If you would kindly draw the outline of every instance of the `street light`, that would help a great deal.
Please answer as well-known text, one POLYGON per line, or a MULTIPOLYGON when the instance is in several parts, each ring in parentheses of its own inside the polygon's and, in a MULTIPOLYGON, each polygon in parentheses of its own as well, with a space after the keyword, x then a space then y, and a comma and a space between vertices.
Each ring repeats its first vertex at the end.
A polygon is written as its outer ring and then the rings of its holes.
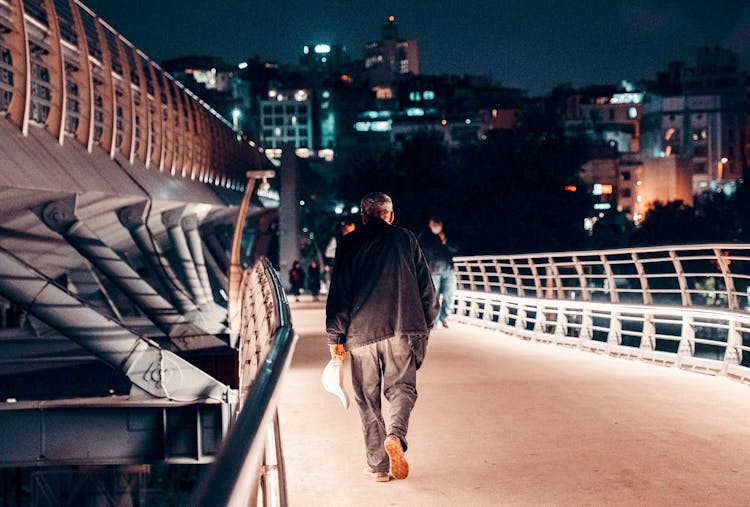
POLYGON ((718 179, 720 182, 723 178, 723 173, 724 167, 728 162, 729 161, 727 157, 722 157, 719 162, 718 167, 718 179))
POLYGON ((235 226, 230 254, 229 277, 228 320, 232 336, 231 340, 233 345, 240 328, 240 289, 242 277, 242 268, 240 262, 241 241, 247 217, 250 200, 254 190, 255 182, 259 179, 266 183, 268 178, 275 178, 275 170, 252 170, 246 172, 247 182, 243 197, 241 201, 235 226))
POLYGON ((239 132, 239 119, 241 115, 241 111, 239 108, 235 108, 232 110, 233 128, 235 132, 239 132))

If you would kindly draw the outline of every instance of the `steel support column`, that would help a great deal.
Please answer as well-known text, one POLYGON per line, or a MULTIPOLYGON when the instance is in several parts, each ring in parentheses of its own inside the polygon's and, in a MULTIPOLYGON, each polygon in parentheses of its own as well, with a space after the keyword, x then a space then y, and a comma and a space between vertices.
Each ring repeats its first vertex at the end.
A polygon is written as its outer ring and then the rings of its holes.
POLYGON ((155 343, 131 332, 88 306, 3 249, 0 249, 0 290, 5 297, 24 307, 27 311, 75 342, 110 366, 123 372, 133 384, 152 397, 188 402, 210 398, 223 402, 227 399, 229 388, 173 353, 162 349, 155 343))
POLYGON ((197 271, 196 265, 188 245, 185 233, 181 227, 180 223, 184 208, 179 208, 162 213, 161 218, 180 263, 181 271, 189 289, 199 307, 203 309, 207 309, 208 300, 197 271))
POLYGON ((140 250, 156 274, 161 280, 181 313, 196 312, 197 308, 193 302, 188 296, 186 290, 179 281, 168 262, 161 253, 146 227, 144 219, 145 202, 124 208, 119 211, 118 216, 121 222, 129 231, 136 245, 140 250))
POLYGON ((213 302, 213 291, 207 269, 202 240, 200 236, 198 225, 198 220, 196 214, 191 214, 182 218, 181 225, 186 237, 187 241, 198 276, 208 300, 213 302))
POLYGON ((75 199, 70 199, 47 204, 42 213, 43 221, 52 229, 61 234, 66 241, 88 260, 137 306, 141 309, 148 318, 183 350, 200 349, 222 346, 226 344, 209 331, 200 328, 187 320, 125 261, 113 250, 102 242, 85 224, 78 220, 75 214, 75 199))

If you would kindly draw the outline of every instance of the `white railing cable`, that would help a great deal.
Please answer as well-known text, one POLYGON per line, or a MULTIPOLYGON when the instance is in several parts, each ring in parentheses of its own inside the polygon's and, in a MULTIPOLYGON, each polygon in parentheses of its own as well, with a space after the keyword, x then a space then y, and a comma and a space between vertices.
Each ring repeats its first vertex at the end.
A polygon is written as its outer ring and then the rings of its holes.
POLYGON ((567 252, 498 256, 458 257, 454 259, 458 283, 455 310, 458 321, 495 329, 524 338, 576 347, 592 351, 710 373, 726 375, 750 382, 750 244, 704 244, 594 251, 567 252))

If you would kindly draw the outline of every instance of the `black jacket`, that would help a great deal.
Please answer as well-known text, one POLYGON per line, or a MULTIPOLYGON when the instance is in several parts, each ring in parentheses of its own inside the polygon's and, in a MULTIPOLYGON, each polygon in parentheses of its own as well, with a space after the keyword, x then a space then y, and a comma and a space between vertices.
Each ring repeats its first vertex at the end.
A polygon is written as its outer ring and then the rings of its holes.
POLYGON ((326 310, 326 327, 330 344, 345 344, 347 350, 395 336, 417 337, 427 335, 438 313, 437 301, 429 269, 415 236, 408 230, 390 225, 380 219, 371 219, 368 223, 343 237, 337 248, 326 310))
POLYGON ((458 248, 452 243, 448 241, 444 246, 438 235, 434 234, 429 229, 420 233, 418 239, 432 273, 444 273, 453 269, 453 256, 458 252, 458 248))

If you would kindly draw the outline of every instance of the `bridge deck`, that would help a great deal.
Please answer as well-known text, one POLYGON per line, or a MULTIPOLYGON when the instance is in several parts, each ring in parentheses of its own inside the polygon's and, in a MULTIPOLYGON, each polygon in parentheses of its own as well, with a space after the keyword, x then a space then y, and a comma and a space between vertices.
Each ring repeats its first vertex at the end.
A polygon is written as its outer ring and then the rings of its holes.
POLYGON ((750 494, 746 473, 750 468, 750 387, 729 380, 530 342, 459 324, 433 332, 425 364, 418 377, 419 399, 413 413, 409 435, 411 475, 407 480, 376 483, 360 477, 365 455, 355 406, 345 412, 336 399, 322 390, 319 377, 327 359, 322 304, 300 303, 292 305, 294 324, 300 336, 294 360, 281 394, 280 409, 291 504, 310 506, 358 505, 356 506, 563 505, 746 505, 750 494))

